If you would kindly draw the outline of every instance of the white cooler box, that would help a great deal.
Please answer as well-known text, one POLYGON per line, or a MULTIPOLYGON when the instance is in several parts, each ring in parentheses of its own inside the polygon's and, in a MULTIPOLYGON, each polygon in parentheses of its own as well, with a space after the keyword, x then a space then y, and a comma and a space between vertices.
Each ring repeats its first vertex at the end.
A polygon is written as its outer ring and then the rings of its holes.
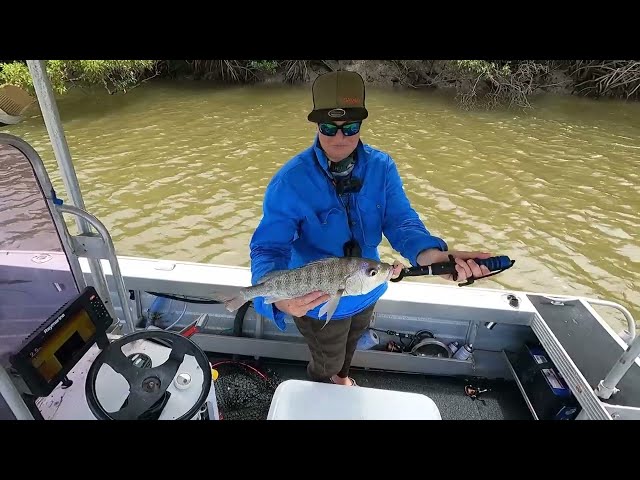
POLYGON ((299 380, 286 380, 278 386, 273 397, 267 419, 272 420, 441 420, 441 415, 435 403, 426 395, 358 386, 353 387, 299 380))

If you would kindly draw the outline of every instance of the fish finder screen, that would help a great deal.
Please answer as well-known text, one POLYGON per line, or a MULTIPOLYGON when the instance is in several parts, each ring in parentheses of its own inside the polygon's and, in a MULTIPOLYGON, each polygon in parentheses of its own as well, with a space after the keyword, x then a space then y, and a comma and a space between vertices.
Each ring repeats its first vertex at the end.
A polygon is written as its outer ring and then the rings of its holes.
POLYGON ((33 367, 39 372, 46 381, 50 381, 67 365, 73 361, 75 356, 83 347, 96 334, 96 328, 85 309, 82 309, 72 314, 72 319, 67 319, 64 326, 57 329, 55 333, 49 337, 36 351, 30 354, 33 367))
POLYGON ((105 330, 114 322, 93 286, 87 286, 82 293, 63 305, 35 330, 31 334, 10 357, 11 365, 22 378, 33 395, 40 396, 49 395, 94 344, 103 349, 110 343, 105 330))

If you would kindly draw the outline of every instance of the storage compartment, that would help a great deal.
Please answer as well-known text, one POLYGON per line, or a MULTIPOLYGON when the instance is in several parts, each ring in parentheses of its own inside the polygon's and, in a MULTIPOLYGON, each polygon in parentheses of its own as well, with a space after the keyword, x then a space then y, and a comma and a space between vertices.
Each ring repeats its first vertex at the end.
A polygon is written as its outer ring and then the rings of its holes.
POLYGON ((581 411, 581 407, 567 384, 545 350, 539 344, 527 343, 518 353, 505 352, 505 358, 530 410, 536 419, 545 420, 574 420, 581 411))

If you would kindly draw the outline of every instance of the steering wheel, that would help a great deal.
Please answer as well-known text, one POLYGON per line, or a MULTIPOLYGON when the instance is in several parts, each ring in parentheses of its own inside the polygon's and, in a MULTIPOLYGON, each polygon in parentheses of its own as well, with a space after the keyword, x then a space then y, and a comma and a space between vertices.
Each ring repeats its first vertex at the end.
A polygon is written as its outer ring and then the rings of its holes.
POLYGON ((129 420, 148 419, 150 411, 165 406, 167 399, 166 391, 173 381, 177 371, 184 359, 185 354, 192 355, 202 370, 204 378, 199 398, 190 409, 176 420, 191 419, 205 402, 211 388, 212 378, 209 360, 201 348, 188 338, 177 333, 160 330, 146 330, 126 335, 111 343, 99 353, 88 372, 85 384, 85 393, 89 408, 99 420, 129 420), (96 390, 96 378, 101 367, 105 364, 124 377, 130 388, 129 395, 119 411, 110 413, 104 409, 97 397, 96 390), (139 368, 122 351, 123 346, 141 339, 167 341, 171 345, 168 359, 161 365, 151 368, 139 368))

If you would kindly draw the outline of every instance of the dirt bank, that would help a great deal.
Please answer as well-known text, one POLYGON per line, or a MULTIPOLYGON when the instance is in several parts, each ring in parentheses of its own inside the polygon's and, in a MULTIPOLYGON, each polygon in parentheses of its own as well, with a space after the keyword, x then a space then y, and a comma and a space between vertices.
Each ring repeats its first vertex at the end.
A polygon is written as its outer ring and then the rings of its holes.
POLYGON ((313 63, 310 65, 308 82, 312 82, 320 74, 333 70, 343 70, 354 71, 360 74, 367 84, 378 86, 395 86, 399 85, 400 79, 400 72, 396 64, 391 61, 369 60, 351 60, 333 61, 329 60, 321 63, 313 63))
POLYGON ((489 69, 479 62, 473 61, 460 65, 456 62, 443 60, 326 60, 306 63, 307 75, 299 79, 310 84, 317 76, 328 71, 343 70, 356 71, 361 75, 367 84, 384 87, 445 89, 455 94, 462 104, 470 108, 476 106, 490 107, 505 103, 515 106, 527 107, 529 97, 544 92, 559 94, 573 94, 574 82, 564 71, 533 62, 520 64, 515 70, 489 69))

